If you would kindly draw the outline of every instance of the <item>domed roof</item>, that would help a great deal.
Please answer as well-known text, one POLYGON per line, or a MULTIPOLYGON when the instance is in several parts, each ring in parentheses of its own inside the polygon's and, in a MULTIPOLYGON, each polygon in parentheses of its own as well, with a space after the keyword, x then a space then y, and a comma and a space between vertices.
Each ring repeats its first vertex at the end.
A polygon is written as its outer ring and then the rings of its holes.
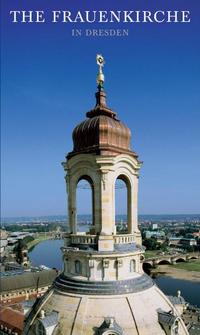
POLYGON ((113 118, 109 117, 105 115, 100 115, 84 121, 77 126, 74 130, 73 133, 74 151, 91 150, 97 149, 102 150, 102 149, 107 150, 115 149, 116 150, 130 150, 130 136, 131 136, 129 128, 127 127, 121 122, 113 118))
POLYGON ((137 156, 130 148, 131 132, 129 128, 126 125, 116 118, 116 113, 110 109, 106 105, 106 94, 101 87, 96 94, 96 104, 95 108, 86 114, 88 118, 76 126, 73 132, 73 143, 74 145, 73 150, 68 156, 68 158, 75 155, 79 153, 94 153, 104 155, 110 155, 114 156, 121 153, 128 153, 137 156))
MULTIPOLYGON (((172 334, 173 327, 178 327, 178 334, 183 335, 188 335, 188 331, 175 307, 155 284, 145 285, 152 280, 136 274, 135 280, 141 280, 140 286, 135 288, 135 292, 121 294, 117 291, 110 295, 106 293, 103 295, 95 294, 94 288, 91 288, 91 293, 87 291, 81 295, 76 293, 70 293, 65 290, 64 282, 60 284, 60 288, 53 286, 41 299, 37 301, 28 317, 27 316, 24 334, 33 335, 37 334, 37 323, 41 322, 45 325, 51 321, 53 332, 47 334, 58 335, 70 334, 83 335, 106 335, 110 334, 123 335, 139 335, 137 334, 148 335, 152 334, 161 335, 172 334), (165 326, 168 330, 166 333, 165 326)), ((97 281, 95 288, 100 287, 97 281)), ((85 281, 82 286, 84 290, 85 281)), ((79 284, 81 287, 81 280, 79 284)))

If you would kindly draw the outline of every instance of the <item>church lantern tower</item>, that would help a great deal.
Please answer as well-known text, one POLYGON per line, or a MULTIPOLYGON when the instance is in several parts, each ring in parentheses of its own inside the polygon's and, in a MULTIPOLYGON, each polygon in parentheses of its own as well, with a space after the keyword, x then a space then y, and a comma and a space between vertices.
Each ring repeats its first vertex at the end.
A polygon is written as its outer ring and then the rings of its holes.
POLYGON ((115 185, 116 179, 121 179, 125 182, 127 189, 127 217, 128 233, 126 236, 127 243, 133 242, 137 244, 141 244, 141 237, 138 229, 137 214, 138 205, 137 201, 138 195, 138 176, 141 165, 135 152, 131 150, 130 145, 131 133, 129 128, 116 117, 116 113, 106 106, 106 95, 103 87, 104 77, 102 70, 104 63, 103 57, 98 54, 97 61, 99 67, 99 71, 97 79, 98 83, 98 90, 96 94, 96 104, 94 108, 86 114, 87 119, 74 128, 73 135, 74 150, 68 154, 66 161, 63 165, 66 172, 66 179, 68 195, 68 212, 71 238, 69 235, 69 242, 78 240, 76 214, 76 191, 77 185, 80 180, 85 179, 89 182, 92 190, 93 208, 91 235, 86 236, 87 240, 91 238, 98 247, 98 251, 114 251, 114 245, 120 243, 120 237, 116 236, 115 213, 115 185))
POLYGON ((118 119, 115 112, 106 106, 106 95, 103 87, 104 79, 103 70, 104 60, 101 55, 97 55, 97 62, 99 69, 97 80, 98 84, 98 90, 96 94, 96 106, 86 114, 87 119, 74 128, 73 135, 73 150, 67 155, 66 160, 63 164, 68 195, 68 210, 69 232, 66 234, 62 251, 64 264, 62 273, 57 277, 50 290, 39 300, 35 304, 26 319, 24 335, 148 335, 152 334, 161 335, 188 335, 187 329, 179 313, 171 302, 144 272, 142 267, 144 250, 141 243, 141 236, 139 231, 137 218, 138 178, 141 164, 135 152, 131 150, 130 143, 131 134, 129 128, 118 119), (79 180, 86 180, 90 184, 92 191, 92 224, 89 233, 79 233, 77 227, 76 191, 79 180), (115 184, 117 179, 123 180, 127 188, 127 233, 117 235, 115 221, 115 184))

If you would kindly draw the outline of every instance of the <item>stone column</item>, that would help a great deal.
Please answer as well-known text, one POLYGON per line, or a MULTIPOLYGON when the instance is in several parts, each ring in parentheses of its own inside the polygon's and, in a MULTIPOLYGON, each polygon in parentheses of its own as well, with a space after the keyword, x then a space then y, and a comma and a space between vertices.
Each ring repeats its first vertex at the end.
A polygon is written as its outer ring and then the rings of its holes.
POLYGON ((112 186, 110 182, 110 177, 111 177, 108 172, 109 171, 102 171, 101 180, 101 195, 100 199, 101 203, 101 234, 104 235, 112 235, 113 233, 113 205, 114 201, 113 197, 112 186))
POLYGON ((130 233, 138 232, 138 176, 135 175, 133 179, 133 183, 132 198, 132 232, 130 233))
POLYGON ((100 220, 101 228, 100 235, 98 241, 98 250, 101 251, 113 251, 114 246, 113 231, 114 233, 113 220, 113 198, 112 185, 110 182, 110 178, 108 171, 102 171, 101 179, 100 196, 100 220))
POLYGON ((95 183, 94 192, 94 222, 95 234, 100 234, 101 230, 101 183, 99 175, 97 175, 94 182, 95 183))
POLYGON ((134 229, 133 225, 134 211, 133 213, 134 208, 133 199, 134 196, 133 191, 133 186, 132 188, 131 184, 126 184, 127 190, 127 218, 128 232, 129 234, 133 234, 134 229))
POLYGON ((71 233, 75 234, 77 231, 76 212, 76 184, 70 180, 69 181, 69 186, 68 203, 68 218, 69 222, 70 232, 71 233))

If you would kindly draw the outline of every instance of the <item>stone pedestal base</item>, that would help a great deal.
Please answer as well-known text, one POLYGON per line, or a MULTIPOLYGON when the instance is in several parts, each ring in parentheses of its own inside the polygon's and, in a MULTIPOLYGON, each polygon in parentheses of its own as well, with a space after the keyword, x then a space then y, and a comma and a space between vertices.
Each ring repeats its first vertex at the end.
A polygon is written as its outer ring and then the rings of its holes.
POLYGON ((114 241, 113 236, 106 236, 100 235, 98 241, 98 251, 113 251, 114 249, 114 241))
POLYGON ((137 245, 142 245, 142 239, 140 231, 138 230, 139 231, 135 231, 134 234, 135 241, 137 245))

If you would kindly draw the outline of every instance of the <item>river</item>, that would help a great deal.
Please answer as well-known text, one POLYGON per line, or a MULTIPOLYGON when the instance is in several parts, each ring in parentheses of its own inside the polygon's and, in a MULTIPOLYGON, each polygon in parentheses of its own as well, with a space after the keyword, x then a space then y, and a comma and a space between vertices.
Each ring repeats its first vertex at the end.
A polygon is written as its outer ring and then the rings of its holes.
MULTIPOLYGON (((33 265, 45 265, 49 267, 54 267, 58 269, 62 269, 62 256, 60 248, 63 246, 63 240, 48 240, 40 243, 33 248, 29 253, 29 257, 33 265)), ((161 276, 155 279, 156 284, 161 288, 163 292, 169 295, 176 295, 178 289, 180 290, 182 295, 185 299, 185 300, 194 305, 200 306, 200 282, 195 282, 177 279, 165 276, 161 276)))

